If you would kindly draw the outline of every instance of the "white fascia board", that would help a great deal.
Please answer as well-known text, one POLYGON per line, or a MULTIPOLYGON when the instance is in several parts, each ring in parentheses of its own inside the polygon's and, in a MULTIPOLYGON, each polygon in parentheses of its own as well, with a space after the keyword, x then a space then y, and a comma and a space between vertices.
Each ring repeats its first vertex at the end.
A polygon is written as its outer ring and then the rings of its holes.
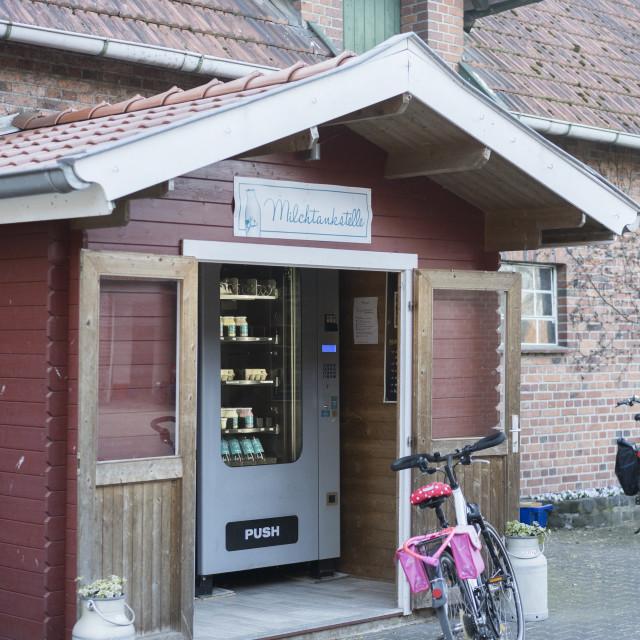
POLYGON ((49 193, 3 199, 0 206, 0 224, 7 224, 38 221, 77 218, 92 216, 102 216, 110 214, 113 209, 113 203, 105 197, 104 193, 99 184, 92 184, 87 188, 66 193, 49 193))
POLYGON ((407 88, 408 61, 405 45, 392 55, 376 56, 367 60, 347 64, 323 75, 292 83, 243 100, 240 104, 231 104, 190 120, 178 122, 159 131, 139 135, 71 159, 76 175, 84 181, 100 183, 109 199, 116 199, 155 184, 229 158, 405 92, 407 88))
POLYGON ((418 265, 418 254, 393 253, 369 251, 287 246, 240 242, 227 242, 205 241, 184 239, 182 249, 182 255, 193 257, 201 261, 217 262, 231 264, 248 264, 281 265, 285 263, 290 266, 335 269, 349 269, 375 271, 400 271, 416 269, 418 265))
MULTIPOLYGON (((635 225, 640 206, 596 173, 519 121, 508 112, 496 105, 458 76, 453 76, 446 64, 434 55, 418 55, 414 56, 411 66, 410 93, 455 125, 578 209, 616 233, 621 234, 627 226, 631 227, 635 225)), ((409 47, 418 49, 419 44, 412 40, 409 47)))

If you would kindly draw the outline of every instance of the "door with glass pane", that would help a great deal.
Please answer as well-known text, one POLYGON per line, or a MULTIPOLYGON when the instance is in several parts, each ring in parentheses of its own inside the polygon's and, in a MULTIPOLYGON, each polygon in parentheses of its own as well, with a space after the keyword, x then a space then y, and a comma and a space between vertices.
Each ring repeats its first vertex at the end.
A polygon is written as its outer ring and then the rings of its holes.
POLYGON ((163 639, 192 638, 195 475, 195 414, 197 267, 195 260, 169 256, 83 251, 81 257, 80 308, 78 474, 78 573, 87 581, 114 574, 127 578, 127 601, 136 613, 136 638, 163 632, 163 639))
MULTIPOLYGON (((415 451, 449 451, 474 442, 498 429, 506 432, 507 438, 500 446, 483 451, 479 457, 489 460, 489 464, 477 464, 457 468, 457 474, 468 500, 479 503, 482 513, 501 531, 507 519, 517 518, 519 498, 519 389, 520 367, 520 276, 512 273, 418 270, 415 277, 416 305, 414 321, 415 350, 414 395, 415 451)), ((428 522, 429 514, 421 513, 415 525, 420 529, 434 525, 428 522)))

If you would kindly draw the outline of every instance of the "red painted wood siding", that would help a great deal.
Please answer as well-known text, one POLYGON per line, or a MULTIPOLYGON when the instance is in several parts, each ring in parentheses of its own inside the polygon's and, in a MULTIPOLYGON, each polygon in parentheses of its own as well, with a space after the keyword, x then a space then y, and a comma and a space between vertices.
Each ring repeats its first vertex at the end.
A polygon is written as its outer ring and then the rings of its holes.
MULTIPOLYGON (((497 253, 484 253, 484 221, 483 214, 426 178, 417 178, 390 181, 382 177, 386 154, 365 140, 343 129, 336 129, 335 136, 321 145, 322 160, 308 163, 296 154, 263 157, 253 160, 232 160, 207 167, 175 180, 175 190, 164 199, 131 201, 131 221, 127 227, 88 231, 88 248, 179 254, 181 239, 190 239, 243 242, 243 238, 233 236, 233 175, 325 184, 366 187, 372 188, 372 244, 313 242, 291 242, 255 239, 251 241, 283 245, 330 247, 368 251, 418 253, 420 268, 497 269, 497 253)), ((286 264, 286 251, 282 259, 286 264)))
POLYGON ((64 608, 67 424, 68 254, 66 225, 62 223, 3 226, 0 232, 0 625, 2 638, 61 638, 64 632, 64 608))

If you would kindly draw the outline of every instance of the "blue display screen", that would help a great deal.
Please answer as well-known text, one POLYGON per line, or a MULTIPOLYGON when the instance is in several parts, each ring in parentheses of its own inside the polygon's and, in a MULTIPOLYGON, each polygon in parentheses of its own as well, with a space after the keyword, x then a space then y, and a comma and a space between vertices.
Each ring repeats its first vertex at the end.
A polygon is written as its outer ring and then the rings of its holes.
POLYGON ((333 344, 334 345, 328 344, 323 344, 322 347, 322 352, 325 353, 336 353, 337 351, 337 345, 333 344))

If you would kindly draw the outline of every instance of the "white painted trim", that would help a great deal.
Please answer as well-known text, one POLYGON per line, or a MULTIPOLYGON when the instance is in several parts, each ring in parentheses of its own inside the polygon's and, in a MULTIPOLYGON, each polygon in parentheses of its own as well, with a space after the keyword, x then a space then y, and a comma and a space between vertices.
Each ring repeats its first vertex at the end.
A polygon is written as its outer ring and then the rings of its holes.
POLYGON ((245 264, 288 265, 286 266, 377 271, 402 271, 417 268, 418 259, 416 254, 393 253, 383 252, 318 248, 231 242, 204 241, 183 239, 182 254, 203 261, 245 264))
POLYGON ((88 216, 102 216, 110 214, 113 210, 113 203, 105 197, 104 193, 99 184, 93 183, 87 188, 66 193, 53 193, 35 194, 30 196, 9 198, 0 200, 0 224, 7 224, 46 220, 71 219, 80 218, 88 216))
MULTIPOLYGON (((398 361, 399 373, 398 400, 398 452, 400 456, 410 454, 412 405, 413 319, 410 310, 413 300, 413 272, 418 266, 417 254, 409 254, 257 244, 190 240, 186 239, 183 243, 182 254, 203 261, 248 264, 282 265, 304 267, 397 272, 401 272, 400 291, 400 316, 398 361)), ((411 473, 402 471, 399 478, 398 538, 399 544, 411 535, 411 515, 409 498, 411 490, 411 473)), ((397 598, 404 615, 411 614, 411 594, 405 577, 399 573, 397 581, 397 598)))
POLYGON ((86 34, 64 31, 33 25, 15 23, 0 19, 0 39, 101 57, 177 70, 190 73, 197 73, 211 77, 238 78, 257 70, 267 74, 276 71, 276 67, 261 65, 221 58, 193 51, 173 49, 144 43, 139 43, 86 34))
MULTIPOLYGON (((405 382, 398 389, 398 457, 411 454, 412 418, 412 411, 413 383, 412 379, 413 337, 413 318, 410 309, 413 303, 413 269, 405 269, 401 274, 400 290, 399 347, 399 362, 400 380, 405 382)), ((411 512, 410 497, 412 485, 411 471, 399 471, 398 486, 398 547, 411 536, 411 512)), ((403 610, 403 615, 409 615, 412 610, 410 589, 402 568, 398 566, 397 586, 398 604, 403 610)))

